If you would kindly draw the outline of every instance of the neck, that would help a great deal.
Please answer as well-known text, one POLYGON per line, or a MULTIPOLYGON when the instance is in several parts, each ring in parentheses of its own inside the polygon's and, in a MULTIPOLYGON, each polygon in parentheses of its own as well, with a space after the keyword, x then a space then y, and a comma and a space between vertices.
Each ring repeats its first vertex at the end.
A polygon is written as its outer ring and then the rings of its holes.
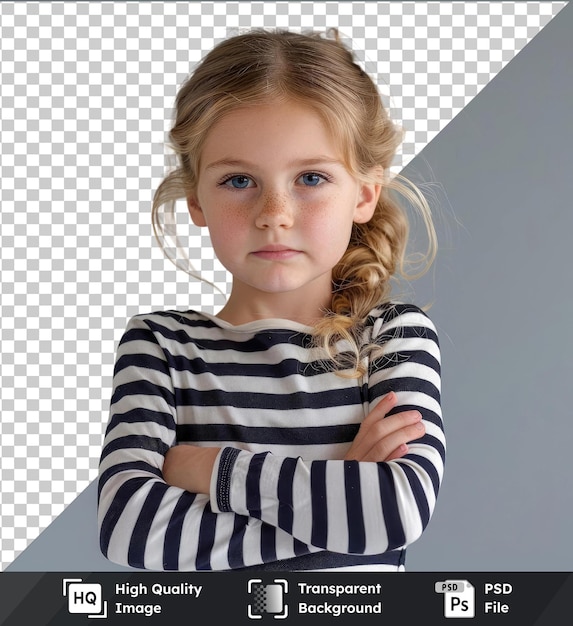
POLYGON ((331 303, 331 294, 329 290, 327 294, 313 293, 308 293, 307 297, 303 297, 298 293, 294 294, 290 292, 280 293, 261 293, 253 294, 242 288, 236 288, 235 283, 228 301, 216 316, 234 325, 238 325, 261 319, 286 319, 310 326, 314 326, 319 320, 323 318, 331 303))

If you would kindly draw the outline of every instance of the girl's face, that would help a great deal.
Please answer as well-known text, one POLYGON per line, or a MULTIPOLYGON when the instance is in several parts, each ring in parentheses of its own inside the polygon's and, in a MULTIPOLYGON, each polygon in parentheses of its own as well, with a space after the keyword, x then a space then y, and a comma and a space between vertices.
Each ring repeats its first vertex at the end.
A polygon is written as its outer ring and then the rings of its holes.
POLYGON ((207 226, 216 255, 233 277, 233 288, 228 304, 219 315, 235 324, 255 317, 278 317, 303 320, 314 319, 330 304, 332 270, 347 249, 353 222, 367 222, 372 216, 380 191, 379 185, 358 182, 346 169, 341 160, 341 155, 319 115, 310 108, 293 102, 283 102, 236 109, 217 122, 208 133, 201 156, 196 194, 187 200, 193 222, 199 226, 207 226), (239 316, 238 310, 251 312, 239 316))

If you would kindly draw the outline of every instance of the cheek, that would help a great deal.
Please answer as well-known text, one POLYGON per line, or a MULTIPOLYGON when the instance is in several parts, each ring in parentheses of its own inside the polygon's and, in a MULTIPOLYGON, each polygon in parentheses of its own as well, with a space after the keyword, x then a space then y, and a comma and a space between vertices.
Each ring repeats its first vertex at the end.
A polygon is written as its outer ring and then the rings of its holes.
POLYGON ((239 246, 247 230, 246 225, 247 211, 233 206, 221 206, 219 210, 214 214, 210 214, 207 224, 212 244, 218 256, 223 255, 224 257, 226 251, 230 251, 239 246))
POLYGON ((234 226, 234 222, 230 219, 226 218, 221 220, 218 224, 209 226, 209 231, 211 239, 214 245, 223 243, 227 245, 232 245, 233 241, 240 237, 240 233, 234 226))
POLYGON ((346 247, 349 241, 352 227, 352 211, 348 209, 345 203, 341 204, 340 199, 333 197, 317 203, 311 204, 304 206, 299 216, 298 222, 301 228, 307 233, 319 238, 328 246, 328 242, 338 246, 343 245, 346 247))

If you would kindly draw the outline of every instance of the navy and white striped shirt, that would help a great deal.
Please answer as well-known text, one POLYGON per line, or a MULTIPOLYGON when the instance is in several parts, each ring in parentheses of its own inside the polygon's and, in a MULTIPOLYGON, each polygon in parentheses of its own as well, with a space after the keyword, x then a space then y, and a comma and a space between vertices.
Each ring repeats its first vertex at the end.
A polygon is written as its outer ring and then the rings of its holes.
POLYGON ((435 327, 425 314, 413 305, 391 304, 371 310, 364 332, 364 341, 382 346, 384 352, 369 359, 367 373, 360 379, 341 378, 329 369, 311 345, 310 328, 289 320, 262 320, 235 326, 205 313, 169 311, 138 315, 131 319, 118 347, 109 420, 100 464, 98 513, 101 551, 114 562, 153 570, 224 570, 250 567, 299 570, 366 566, 370 569, 402 569, 405 547, 421 535, 433 512, 443 474, 445 449, 440 403, 440 354, 435 327), (365 417, 390 390, 396 392, 399 404, 391 411, 420 410, 427 433, 409 446, 409 451, 401 460, 379 463, 342 460, 365 417), (166 484, 162 476, 163 457, 172 445, 185 444, 221 447, 212 476, 210 495, 191 493, 166 484))

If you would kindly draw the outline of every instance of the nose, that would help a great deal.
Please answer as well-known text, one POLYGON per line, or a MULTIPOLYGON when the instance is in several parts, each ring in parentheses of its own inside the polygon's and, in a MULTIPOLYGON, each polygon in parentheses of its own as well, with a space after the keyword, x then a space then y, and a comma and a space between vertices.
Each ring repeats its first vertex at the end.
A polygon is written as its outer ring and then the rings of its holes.
POLYGON ((260 206, 256 218, 256 226, 261 229, 284 228, 290 228, 293 224, 294 220, 292 202, 286 195, 275 193, 267 193, 260 200, 260 206))

